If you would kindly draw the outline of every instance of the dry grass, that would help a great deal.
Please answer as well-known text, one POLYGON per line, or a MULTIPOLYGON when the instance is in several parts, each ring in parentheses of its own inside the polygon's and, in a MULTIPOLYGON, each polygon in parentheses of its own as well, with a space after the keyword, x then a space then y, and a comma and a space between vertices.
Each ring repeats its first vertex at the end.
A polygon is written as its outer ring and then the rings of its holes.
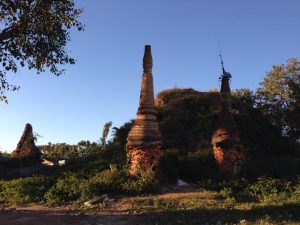
POLYGON ((218 193, 210 191, 191 191, 193 192, 179 193, 170 193, 158 195, 139 197, 135 197, 122 199, 117 203, 123 206, 123 210, 139 216, 143 224, 199 224, 243 224, 247 225, 272 224, 286 224, 291 225, 300 224, 300 206, 294 205, 274 205, 270 206, 252 202, 237 203, 233 200, 228 199, 222 200, 218 198, 218 193))

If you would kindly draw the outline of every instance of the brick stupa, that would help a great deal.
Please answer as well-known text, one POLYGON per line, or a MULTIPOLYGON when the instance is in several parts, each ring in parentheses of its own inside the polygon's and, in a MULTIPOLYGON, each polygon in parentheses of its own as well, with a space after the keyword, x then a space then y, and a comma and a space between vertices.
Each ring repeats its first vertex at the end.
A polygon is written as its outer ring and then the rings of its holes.
POLYGON ((223 61, 221 61, 223 74, 220 76, 221 82, 220 99, 221 107, 218 117, 217 125, 212 137, 213 153, 221 172, 229 176, 236 176, 240 171, 245 161, 245 153, 243 148, 240 142, 239 131, 231 112, 231 94, 230 87, 229 83, 232 75, 224 70, 223 61))
POLYGON ((128 153, 131 164, 130 171, 130 175, 138 175, 141 171, 153 170, 155 171, 159 161, 160 154, 161 140, 160 142, 161 136, 159 130, 158 124, 156 118, 156 111, 154 105, 153 76, 152 78, 152 63, 151 46, 146 44, 144 53, 143 64, 144 69, 142 77, 141 89, 139 105, 136 118, 134 123, 128 135, 126 149, 128 153))
POLYGON ((34 138, 33 134, 33 130, 31 124, 27 123, 25 127, 24 131, 17 146, 16 150, 14 150, 11 154, 13 158, 15 158, 19 159, 22 165, 25 166, 31 166, 37 164, 41 162, 41 154, 38 148, 36 147, 34 138))

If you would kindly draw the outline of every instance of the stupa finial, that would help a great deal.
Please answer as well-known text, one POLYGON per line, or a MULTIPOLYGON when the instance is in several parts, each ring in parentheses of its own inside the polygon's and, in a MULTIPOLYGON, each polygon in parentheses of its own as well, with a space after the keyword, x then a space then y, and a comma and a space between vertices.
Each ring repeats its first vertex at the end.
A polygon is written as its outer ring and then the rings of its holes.
POLYGON ((143 60, 143 64, 144 72, 150 72, 152 71, 153 61, 151 51, 151 46, 149 45, 145 45, 145 48, 143 60))
POLYGON ((224 67, 224 64, 221 51, 220 44, 218 41, 219 51, 219 55, 221 60, 222 70, 222 74, 220 78, 220 79, 225 78, 230 79, 232 77, 230 73, 228 71, 227 73, 224 67))

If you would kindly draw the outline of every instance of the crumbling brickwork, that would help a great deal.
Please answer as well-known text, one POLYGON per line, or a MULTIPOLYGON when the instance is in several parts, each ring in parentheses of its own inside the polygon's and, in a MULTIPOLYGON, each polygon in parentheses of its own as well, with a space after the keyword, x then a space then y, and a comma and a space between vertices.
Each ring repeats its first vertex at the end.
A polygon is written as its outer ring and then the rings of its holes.
POLYGON ((215 130, 212 140, 213 148, 213 153, 221 172, 230 176, 234 176, 238 174, 241 170, 245 160, 245 156, 242 145, 240 144, 239 135, 236 129, 229 129, 221 128, 215 130))
POLYGON ((130 172, 131 175, 136 175, 140 172, 145 171, 149 169, 155 170, 159 160, 160 154, 160 145, 161 147, 160 138, 161 136, 159 130, 158 124, 156 118, 156 112, 154 106, 153 78, 152 75, 152 63, 151 46, 145 45, 145 51, 143 61, 143 66, 144 70, 142 78, 141 91, 138 111, 137 114, 136 119, 128 135, 126 147, 129 157, 131 163, 130 172))
POLYGON ((241 146, 240 139, 238 129, 231 112, 231 94, 229 82, 231 77, 230 73, 226 72, 223 67, 223 74, 221 78, 220 103, 221 107, 218 117, 217 126, 213 134, 212 139, 213 153, 221 172, 229 176, 236 176, 241 170, 245 162, 245 152, 242 145, 241 146))
POLYGON ((159 162, 160 152, 160 147, 161 146, 157 145, 156 146, 140 147, 142 146, 135 148, 131 148, 128 153, 130 158, 131 164, 130 174, 135 175, 139 173, 139 171, 156 170, 157 167, 159 162))
POLYGON ((39 150, 35 145, 35 144, 32 127, 28 122, 25 127, 24 131, 17 146, 16 150, 14 150, 11 154, 13 158, 15 158, 19 159, 22 165, 27 166, 34 165, 41 162, 41 154, 39 150))

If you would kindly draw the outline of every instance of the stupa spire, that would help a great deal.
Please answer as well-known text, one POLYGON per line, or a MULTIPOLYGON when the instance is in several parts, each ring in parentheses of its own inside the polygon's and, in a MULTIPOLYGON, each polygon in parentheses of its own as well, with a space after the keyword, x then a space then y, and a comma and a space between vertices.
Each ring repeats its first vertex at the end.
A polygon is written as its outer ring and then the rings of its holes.
POLYGON ((152 60, 151 46, 149 45, 145 45, 145 49, 144 53, 143 62, 144 73, 150 72, 151 73, 152 73, 153 59, 152 60))
POLYGON ((217 125, 212 137, 213 153, 217 163, 220 168, 221 172, 229 176, 234 176, 238 174, 244 164, 245 160, 245 153, 240 141, 238 129, 232 114, 231 101, 230 80, 232 76, 229 72, 226 72, 221 54, 220 52, 221 63, 222 67, 222 73, 219 79, 221 80, 220 99, 220 104, 221 106, 218 117, 217 125))
POLYGON ((218 119, 218 126, 227 127, 235 127, 236 125, 231 112, 232 108, 231 105, 231 98, 230 81, 232 77, 230 73, 225 70, 222 56, 220 51, 220 56, 222 68, 222 74, 220 75, 219 80, 221 80, 220 97, 220 102, 221 108, 218 119))
POLYGON ((137 115, 148 113, 153 114, 155 114, 154 103, 154 97, 153 82, 152 69, 153 63, 151 51, 151 47, 150 45, 146 45, 143 60, 143 71, 141 88, 139 106, 137 115))
POLYGON ((153 63, 152 61, 151 46, 146 44, 143 60, 143 71, 139 105, 137 113, 136 119, 128 135, 126 148, 129 154, 130 159, 131 163, 130 174, 136 175, 140 172, 150 169, 154 171, 159 161, 160 151, 160 134, 158 124, 156 118, 156 113, 154 105, 154 97, 153 84, 152 67, 153 63))
POLYGON ((221 62, 222 70, 223 74, 227 73, 226 72, 224 68, 224 64, 221 52, 220 47, 220 43, 219 45, 219 54, 221 62))
POLYGON ((229 82, 230 84, 230 80, 232 77, 231 75, 228 71, 227 73, 224 67, 224 64, 221 52, 220 45, 219 43, 219 55, 221 62, 222 69, 222 73, 220 77, 219 78, 221 81, 221 88, 220 92, 222 93, 226 93, 230 94, 230 87, 229 82))

